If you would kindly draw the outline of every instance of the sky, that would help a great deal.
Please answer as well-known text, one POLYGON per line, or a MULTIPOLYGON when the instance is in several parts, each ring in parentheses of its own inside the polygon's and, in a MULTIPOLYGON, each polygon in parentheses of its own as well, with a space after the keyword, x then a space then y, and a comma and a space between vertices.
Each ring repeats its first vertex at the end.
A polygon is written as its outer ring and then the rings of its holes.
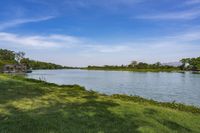
POLYGON ((182 58, 200 56, 200 0, 0 0, 0 48, 16 51, 25 51, 26 57, 37 60, 55 63, 68 66, 108 65, 117 65, 128 64, 133 60, 151 63, 159 61, 164 63, 178 61, 182 58))

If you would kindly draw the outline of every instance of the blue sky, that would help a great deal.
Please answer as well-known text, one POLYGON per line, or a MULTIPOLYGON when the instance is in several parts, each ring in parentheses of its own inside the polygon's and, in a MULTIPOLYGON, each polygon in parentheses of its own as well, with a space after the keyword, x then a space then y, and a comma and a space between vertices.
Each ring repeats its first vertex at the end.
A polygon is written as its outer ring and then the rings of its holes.
POLYGON ((163 62, 173 62, 185 57, 195 57, 200 56, 200 0, 1 0, 0 5, 0 48, 5 48, 16 51, 25 51, 27 57, 38 60, 52 62, 64 65, 73 66, 102 65, 115 65, 128 64, 130 61, 135 60, 153 63, 158 61, 163 62))

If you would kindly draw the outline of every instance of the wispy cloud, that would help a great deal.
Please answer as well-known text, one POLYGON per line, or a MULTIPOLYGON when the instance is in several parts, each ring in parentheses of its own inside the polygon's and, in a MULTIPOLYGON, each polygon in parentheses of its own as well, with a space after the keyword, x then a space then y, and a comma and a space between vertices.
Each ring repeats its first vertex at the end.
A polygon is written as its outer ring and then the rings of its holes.
POLYGON ((102 44, 98 44, 94 45, 86 45, 84 46, 88 48, 89 49, 85 51, 91 52, 104 53, 118 53, 131 51, 132 49, 131 47, 123 44, 124 45, 120 44, 108 45, 104 44, 100 45, 102 44))
POLYGON ((200 9, 194 9, 192 10, 181 11, 171 12, 162 13, 154 14, 142 15, 136 18, 141 19, 145 19, 160 20, 190 20, 195 19, 200 17, 200 9))
POLYGON ((24 24, 29 23, 39 22, 49 20, 55 18, 54 16, 44 16, 46 17, 34 18, 28 18, 18 19, 12 20, 8 22, 0 23, 0 30, 2 30, 13 27, 17 27, 16 26, 24 24))
MULTIPOLYGON (((81 0, 64 0, 59 4, 69 5, 71 5, 75 7, 79 7, 84 6, 82 7, 95 5, 98 6, 102 6, 111 5, 115 6, 124 5, 129 5, 130 7, 130 4, 134 4, 139 3, 144 1, 146 0, 108 0, 110 1, 104 0, 100 0, 102 1, 96 0, 89 0, 85 1, 81 0)), ((56 0, 51 0, 51 2, 50 2, 47 0, 25 0, 27 1, 40 4, 49 5, 54 4, 58 1, 56 0)), ((56 3, 58 4, 60 3, 56 3)))
POLYGON ((67 65, 86 65, 97 64, 101 65, 106 64, 121 64, 121 63, 125 64, 132 60, 138 60, 153 63, 157 61, 165 62, 166 61, 176 61, 184 57, 192 57, 199 56, 200 46, 196 44, 200 41, 200 30, 196 29, 196 30, 187 31, 179 33, 172 35, 155 38, 148 39, 143 38, 143 41, 136 41, 138 40, 128 42, 124 41, 124 43, 105 43, 101 44, 91 40, 80 37, 64 35, 59 34, 45 35, 26 36, 10 33, 0 32, 0 48, 8 48, 15 49, 17 48, 27 50, 35 51, 34 58, 44 59, 44 57, 47 62, 50 59, 54 59, 53 62, 58 62, 57 59, 59 56, 59 60, 62 60, 60 63, 67 65), (39 50, 43 53, 42 57, 37 57, 37 50, 39 50), (50 52, 49 53, 46 51, 55 51, 54 55, 50 52), (67 60, 65 63, 63 60, 67 60), (67 61, 71 61, 71 64, 67 61), (70 60, 73 58, 73 61, 70 60))
POLYGON ((0 32, 0 42, 4 42, 16 46, 30 47, 39 49, 42 48, 47 48, 64 47, 70 47, 77 44, 78 43, 80 43, 79 38, 77 38, 70 36, 56 35, 38 36, 25 36, 9 33, 0 32))
POLYGON ((159 39, 157 38, 150 38, 152 39, 147 38, 143 38, 143 41, 136 41, 128 42, 124 41, 124 43, 119 43, 115 44, 111 43, 111 44, 104 43, 102 44, 85 38, 73 36, 59 34, 41 35, 34 35, 26 36, 17 34, 2 32, 0 32, 0 42, 6 42, 10 44, 18 45, 36 48, 56 48, 54 47, 61 48, 77 48, 81 49, 85 51, 93 51, 101 53, 117 53, 131 51, 133 50, 136 45, 136 47, 140 46, 143 47, 144 45, 149 46, 145 44, 155 45, 153 44, 159 44, 163 45, 171 43, 176 44, 189 43, 193 41, 200 41, 200 30, 196 29, 198 30, 193 30, 185 32, 173 34, 168 36, 159 37, 159 39))
POLYGON ((51 12, 54 10, 56 12, 60 12, 58 13, 62 14, 63 10, 68 10, 75 9, 79 10, 84 8, 88 9, 89 8, 95 8, 93 7, 100 9, 105 9, 111 11, 119 11, 117 10, 121 8, 119 7, 131 7, 148 0, 63 0, 58 3, 57 0, 50 0, 52 1, 46 0, 27 0, 27 1, 35 3, 42 5, 44 5, 51 9, 50 13, 51 12))
POLYGON ((146 13, 145 15, 141 15, 135 18, 141 19, 158 20, 192 20, 196 19, 200 17, 200 10, 199 3, 200 5, 200 0, 187 0, 182 2, 178 5, 176 5, 175 4, 176 10, 172 11, 174 10, 164 11, 160 10, 158 11, 154 11, 154 13, 146 13))
POLYGON ((188 31, 188 32, 176 35, 168 37, 166 38, 176 41, 177 40, 183 42, 199 41, 200 41, 200 31, 188 31))
POLYGON ((200 2, 200 0, 189 0, 184 3, 190 5, 196 4, 199 4, 200 2))
POLYGON ((30 48, 43 49, 47 49, 47 48, 51 49, 54 48, 73 49, 81 49, 82 51, 89 52, 106 53, 114 53, 130 51, 132 49, 128 46, 124 46, 120 44, 111 45, 105 44, 98 44, 94 42, 84 38, 71 36, 65 35, 55 34, 43 36, 42 35, 30 36, 24 36, 16 34, 1 32, 0 33, 0 44, 2 44, 2 42, 7 43, 14 46, 20 46, 30 48))

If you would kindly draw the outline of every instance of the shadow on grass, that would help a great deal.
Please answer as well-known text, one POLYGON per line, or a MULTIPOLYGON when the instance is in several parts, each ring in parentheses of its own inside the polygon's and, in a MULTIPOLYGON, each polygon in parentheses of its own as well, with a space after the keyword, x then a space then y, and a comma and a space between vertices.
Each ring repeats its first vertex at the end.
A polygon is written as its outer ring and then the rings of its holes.
POLYGON ((61 133, 62 132, 110 132, 108 133, 117 132, 133 132, 138 133, 139 124, 143 123, 143 121, 136 119, 130 119, 129 116, 120 116, 113 113, 108 108, 120 106, 118 104, 111 101, 96 101, 96 97, 94 95, 93 97, 85 98, 87 102, 79 103, 54 103, 48 107, 44 107, 29 111, 20 111, 13 107, 7 107, 11 114, 7 119, 0 122, 0 132, 18 132, 23 133, 31 132, 35 133, 57 132, 61 133))
POLYGON ((154 109, 149 108, 145 108, 144 113, 147 117, 149 115, 150 116, 158 114, 158 112, 154 109))
POLYGON ((150 108, 145 108, 143 113, 144 113, 145 116, 153 118, 155 120, 162 125, 173 131, 182 133, 186 133, 191 132, 191 130, 173 121, 168 120, 164 119, 156 119, 158 118, 154 117, 160 113, 154 109, 150 108))
POLYGON ((167 120, 163 120, 159 121, 159 122, 168 128, 174 131, 177 131, 182 133, 186 133, 191 132, 191 130, 173 121, 167 120))
POLYGON ((23 82, 23 83, 19 81, 7 80, 5 81, 1 81, 0 84, 0 104, 3 104, 9 101, 20 100, 18 99, 27 98, 32 98, 44 95, 47 92, 44 90, 40 88, 42 87, 38 87, 37 84, 32 84, 23 82))

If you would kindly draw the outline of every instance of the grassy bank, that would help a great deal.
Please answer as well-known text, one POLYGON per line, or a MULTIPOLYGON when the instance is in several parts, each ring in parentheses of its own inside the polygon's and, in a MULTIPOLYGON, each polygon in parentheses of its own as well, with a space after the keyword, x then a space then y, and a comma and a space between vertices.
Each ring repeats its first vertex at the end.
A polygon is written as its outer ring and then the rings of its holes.
POLYGON ((200 132, 200 109, 194 107, 171 103, 161 103, 137 97, 131 97, 120 95, 107 96, 93 92, 85 91, 85 89, 76 85, 68 86, 60 86, 35 80, 25 79, 21 77, 15 77, 3 75, 0 75, 0 132, 7 133, 51 133, 76 132, 74 133, 83 132, 95 132, 103 133, 122 132, 120 133, 136 132, 169 133, 178 132, 183 133, 192 132, 196 133, 200 132))

